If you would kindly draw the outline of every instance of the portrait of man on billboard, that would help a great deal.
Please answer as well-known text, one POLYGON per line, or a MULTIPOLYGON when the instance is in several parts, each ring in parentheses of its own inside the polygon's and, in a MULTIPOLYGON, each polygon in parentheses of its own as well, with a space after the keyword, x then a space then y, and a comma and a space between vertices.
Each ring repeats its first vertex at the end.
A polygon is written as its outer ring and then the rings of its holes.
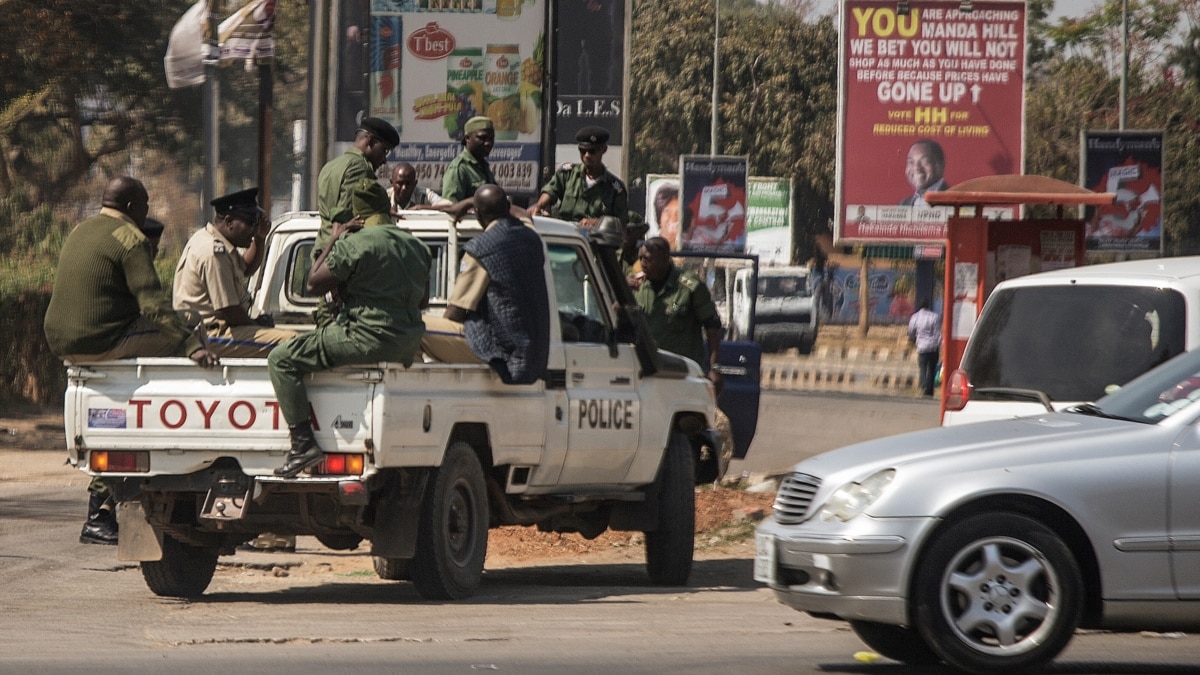
POLYGON ((904 206, 929 207, 928 203, 924 201, 924 194, 929 191, 940 191, 950 187, 944 177, 946 162, 944 150, 939 143, 927 138, 914 142, 907 153, 905 167, 905 176, 913 192, 899 202, 904 206))

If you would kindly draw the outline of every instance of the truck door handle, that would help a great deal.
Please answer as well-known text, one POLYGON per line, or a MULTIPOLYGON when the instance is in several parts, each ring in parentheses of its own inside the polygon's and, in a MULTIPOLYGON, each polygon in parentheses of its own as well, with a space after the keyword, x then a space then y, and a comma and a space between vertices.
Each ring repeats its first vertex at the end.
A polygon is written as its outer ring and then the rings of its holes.
POLYGON ((571 374, 572 381, 577 382, 582 382, 585 378, 585 373, 577 371, 571 374))
POLYGON ((609 384, 620 385, 629 385, 631 381, 629 377, 623 376, 618 376, 611 380, 609 384))
POLYGON ((746 376, 748 373, 748 369, 744 367, 722 365, 714 366, 715 370, 722 375, 735 376, 746 376))

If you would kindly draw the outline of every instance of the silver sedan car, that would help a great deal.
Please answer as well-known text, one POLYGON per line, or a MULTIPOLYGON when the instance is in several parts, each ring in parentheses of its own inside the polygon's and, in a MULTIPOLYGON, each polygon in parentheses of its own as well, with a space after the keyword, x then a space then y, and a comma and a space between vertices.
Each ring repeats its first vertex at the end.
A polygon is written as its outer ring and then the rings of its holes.
POLYGON ((861 443, 819 455, 796 465, 781 483, 773 514, 757 528, 755 578, 771 587, 781 602, 815 616, 848 620, 860 639, 881 655, 911 664, 945 663, 970 672, 1018 672, 1050 661, 1065 647, 1078 627, 1141 630, 1188 630, 1200 628, 1200 350, 1177 357, 1094 403, 1038 416, 928 430, 861 443))

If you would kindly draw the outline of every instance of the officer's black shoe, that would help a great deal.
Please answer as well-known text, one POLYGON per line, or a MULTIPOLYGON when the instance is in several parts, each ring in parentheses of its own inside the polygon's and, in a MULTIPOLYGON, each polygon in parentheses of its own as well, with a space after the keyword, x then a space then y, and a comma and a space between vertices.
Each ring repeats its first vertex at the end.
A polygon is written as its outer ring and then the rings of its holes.
POLYGON ((89 513, 81 532, 79 539, 80 543, 89 544, 114 545, 118 544, 118 525, 115 515, 111 509, 103 509, 99 507, 106 501, 106 496, 91 494, 89 501, 89 513))
POLYGON ((291 439, 291 449, 285 457, 285 464, 274 471, 275 475, 287 478, 292 478, 308 468, 320 463, 324 458, 324 453, 315 440, 310 423, 304 423, 289 428, 291 439))

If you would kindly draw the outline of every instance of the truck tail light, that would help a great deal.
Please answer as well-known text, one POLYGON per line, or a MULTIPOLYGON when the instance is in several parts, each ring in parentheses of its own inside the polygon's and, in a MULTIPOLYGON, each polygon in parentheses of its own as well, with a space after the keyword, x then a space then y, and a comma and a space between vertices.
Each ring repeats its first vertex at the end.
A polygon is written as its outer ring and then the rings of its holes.
POLYGON ((150 466, 149 453, 144 451, 92 451, 89 456, 89 469, 94 472, 143 473, 149 471, 150 466))
POLYGON ((364 455, 360 454, 334 453, 326 453, 325 459, 313 472, 318 475, 362 475, 364 467, 364 455))
POLYGON ((971 384, 967 372, 961 369, 956 369, 950 376, 947 385, 947 390, 945 409, 951 411, 958 411, 963 409, 970 399, 971 384))

